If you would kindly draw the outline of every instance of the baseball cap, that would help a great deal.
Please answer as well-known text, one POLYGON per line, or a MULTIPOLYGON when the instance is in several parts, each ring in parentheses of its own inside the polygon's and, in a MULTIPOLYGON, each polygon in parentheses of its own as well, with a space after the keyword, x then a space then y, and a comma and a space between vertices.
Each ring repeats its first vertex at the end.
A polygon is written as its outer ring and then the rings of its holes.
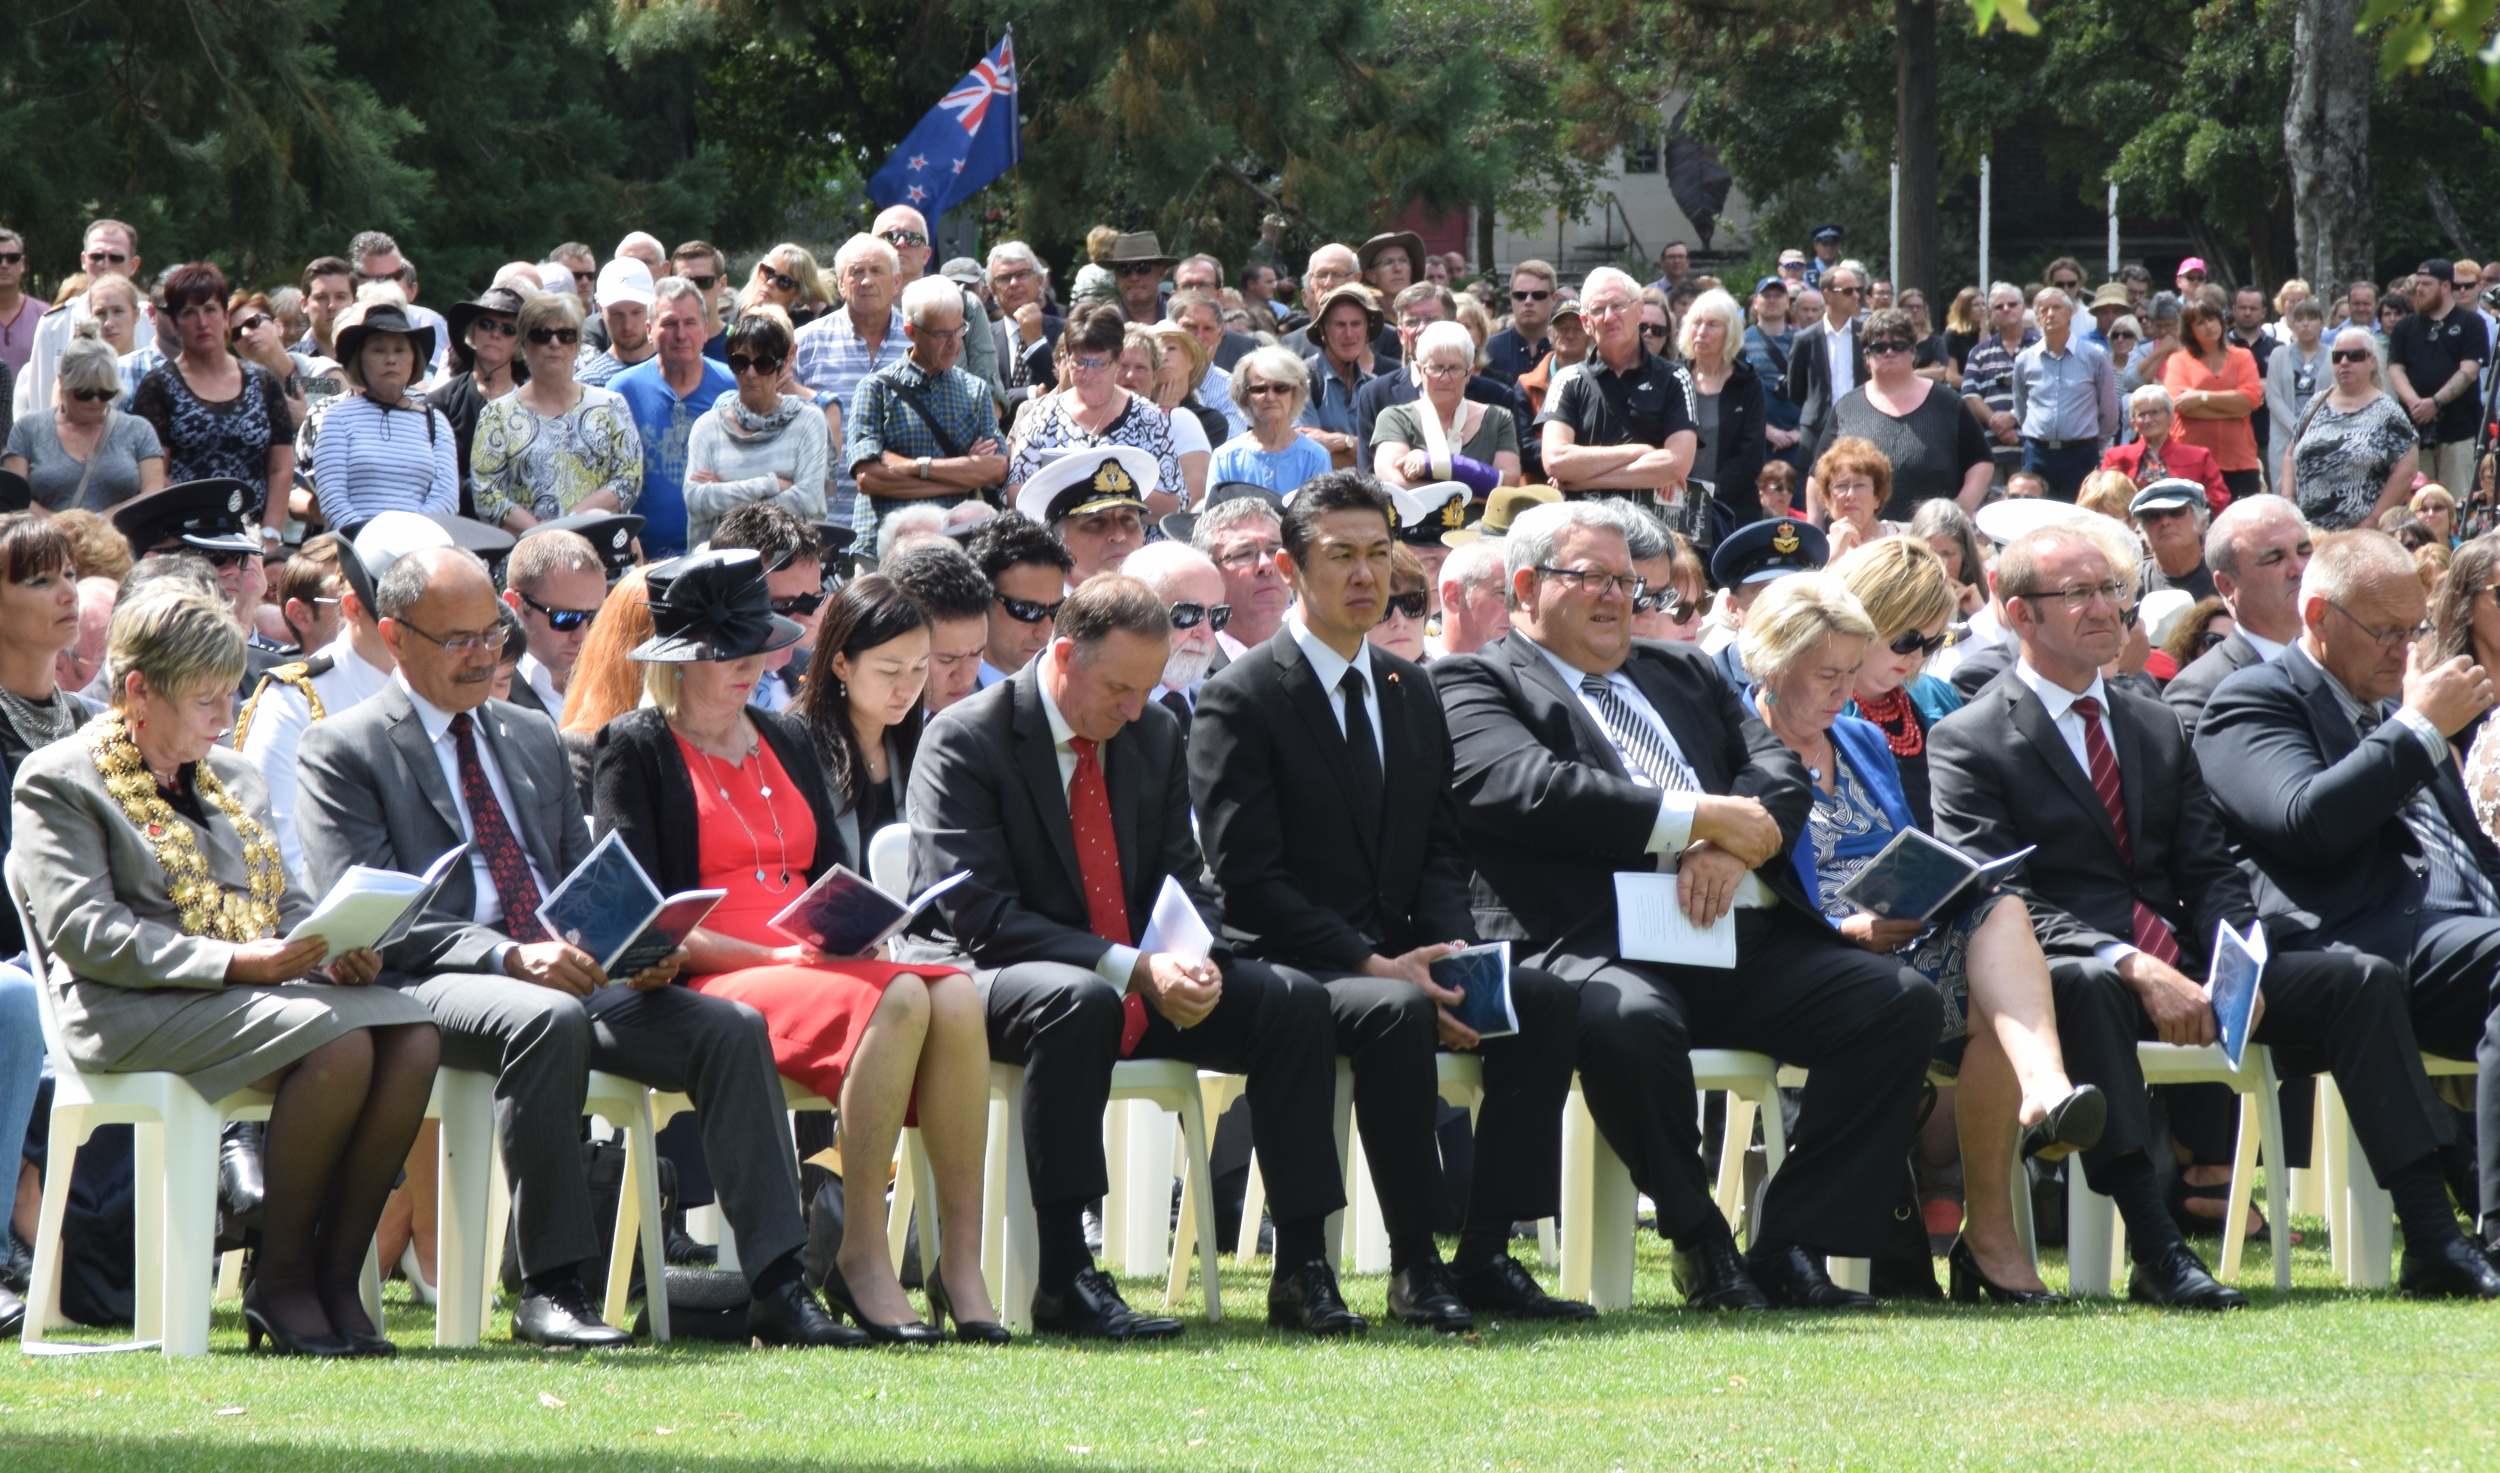
POLYGON ((2209 268, 2203 258, 2191 256, 2181 261, 2175 274, 2183 276, 2191 273, 2201 275, 2209 274, 2209 268))
POLYGON ((2450 260, 2443 258, 2431 258, 2423 261, 2418 269, 2419 274, 2434 277, 2442 282, 2451 282, 2454 274, 2454 265, 2450 260))
POLYGON ((1776 289, 1784 293, 1788 290, 1789 283, 1785 279, 1775 275, 1760 277, 1754 289, 1755 293, 1759 294, 1776 289))
POLYGON ((620 257, 605 264, 599 272, 595 295, 599 308, 629 303, 649 306, 655 299, 654 285, 648 266, 637 257, 620 257))

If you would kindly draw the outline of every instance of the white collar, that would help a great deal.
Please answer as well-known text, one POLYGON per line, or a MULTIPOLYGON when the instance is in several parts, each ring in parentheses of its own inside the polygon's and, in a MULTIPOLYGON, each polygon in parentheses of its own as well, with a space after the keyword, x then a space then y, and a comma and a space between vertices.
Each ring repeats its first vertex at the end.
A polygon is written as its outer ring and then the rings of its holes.
POLYGON ((2262 663, 2270 663, 2276 660, 2291 646, 2287 643, 2274 641, 2254 633, 2241 624, 2237 631, 2259 656, 2262 663))
POLYGON ((375 679, 384 678, 385 673, 369 662, 355 649, 350 631, 343 629, 334 639, 314 654, 314 658, 327 658, 332 661, 332 670, 342 672, 369 672, 375 679))
POLYGON ((2089 697, 2097 701, 2105 715, 2110 711, 2110 705, 2103 679, 2097 670, 2088 688, 2080 692, 2071 691, 2040 674, 2025 658, 2018 658, 2014 667, 2018 678, 2038 697, 2053 722, 2062 720, 2077 701, 2089 697))
POLYGON ((1336 652, 1310 631, 1298 608, 1286 618, 1286 626, 1311 667, 1324 692, 1333 694, 1349 668, 1356 670, 1364 680, 1366 687, 1376 694, 1377 689, 1369 652, 1372 647, 1367 639, 1360 642, 1355 656, 1350 660, 1336 652))
POLYGON ((1611 682, 1621 674, 1621 667, 1605 672, 1585 671, 1571 664, 1550 648, 1535 640, 1522 629, 1521 636, 1545 658, 1571 691, 1577 696, 1584 680, 1591 674, 1597 674, 1611 682))
MULTIPOLYGON (((391 680, 408 699, 430 742, 439 742, 457 714, 443 711, 416 692, 401 672, 394 671, 391 680)), ((472 717, 473 727, 479 723, 472 717)))

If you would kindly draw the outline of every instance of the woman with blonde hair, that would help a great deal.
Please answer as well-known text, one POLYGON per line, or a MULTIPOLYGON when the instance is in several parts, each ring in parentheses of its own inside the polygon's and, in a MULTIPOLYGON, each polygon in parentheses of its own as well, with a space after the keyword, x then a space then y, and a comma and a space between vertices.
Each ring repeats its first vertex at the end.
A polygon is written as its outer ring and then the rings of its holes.
MULTIPOLYGON (((1183 325, 1167 320, 1146 327, 1162 352, 1150 398, 1175 419, 1176 442, 1181 434, 1176 420, 1184 413, 1195 418, 1210 448, 1231 437, 1231 421, 1219 410, 1203 402, 1199 395, 1213 365, 1211 355, 1203 343, 1183 325)), ((1203 487, 1205 474, 1202 466, 1199 478, 1203 487)), ((1192 503, 1200 498, 1193 490, 1192 503)), ((1189 468, 1184 460, 1184 476, 1189 468)))
POLYGON ((583 319, 578 300, 565 292, 532 295, 521 306, 516 323, 529 376, 517 389, 485 406, 476 429, 471 466, 477 519, 520 534, 544 520, 593 511, 629 511, 640 495, 643 469, 641 438, 627 403, 615 390, 580 383, 574 376, 583 319))
POLYGON ((832 301, 824 286, 824 274, 812 254, 801 246, 786 241, 771 248, 757 261, 747 285, 738 296, 741 315, 763 303, 781 308, 795 327, 805 325, 831 308, 832 301))
POLYGON ((27 478, 35 503, 55 512, 75 508, 99 511, 166 486, 165 457, 154 426, 147 420, 114 407, 123 392, 116 355, 94 323, 81 324, 59 356, 57 403, 19 418, 9 428, 0 468, 27 478))
MULTIPOLYGON (((1175 414, 1156 397, 1157 386, 1163 380, 1168 348, 1150 328, 1132 322, 1124 327, 1121 350, 1114 369, 1116 386, 1130 394, 1140 408, 1162 416, 1181 478, 1174 509, 1184 509, 1202 501, 1206 484, 1206 465, 1212 449, 1204 426, 1194 414, 1175 414)), ((1161 514, 1165 508, 1150 505, 1152 511, 1161 514)))

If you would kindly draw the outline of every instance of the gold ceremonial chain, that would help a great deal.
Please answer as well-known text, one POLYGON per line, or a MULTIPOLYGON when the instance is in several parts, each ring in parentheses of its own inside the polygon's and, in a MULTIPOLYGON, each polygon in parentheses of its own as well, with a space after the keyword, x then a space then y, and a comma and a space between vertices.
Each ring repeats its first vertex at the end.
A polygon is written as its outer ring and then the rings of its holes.
POLYGON ((166 876, 181 932, 241 943, 265 938, 275 932, 284 882, 280 850, 215 777, 204 760, 195 766, 196 791, 230 819, 241 841, 249 880, 249 894, 227 890, 211 878, 191 830, 161 795, 117 711, 92 722, 86 739, 94 762, 115 802, 151 845, 166 876))

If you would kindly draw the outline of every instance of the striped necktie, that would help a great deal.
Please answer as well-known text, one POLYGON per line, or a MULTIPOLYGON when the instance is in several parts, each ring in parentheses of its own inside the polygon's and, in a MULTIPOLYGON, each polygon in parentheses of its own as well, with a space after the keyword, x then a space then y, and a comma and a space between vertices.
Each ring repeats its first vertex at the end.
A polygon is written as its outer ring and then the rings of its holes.
POLYGON ((1587 674, 1580 687, 1595 706, 1602 726, 1637 782, 1664 790, 1698 792, 1702 788, 1691 769, 1613 686, 1606 675, 1587 674))

